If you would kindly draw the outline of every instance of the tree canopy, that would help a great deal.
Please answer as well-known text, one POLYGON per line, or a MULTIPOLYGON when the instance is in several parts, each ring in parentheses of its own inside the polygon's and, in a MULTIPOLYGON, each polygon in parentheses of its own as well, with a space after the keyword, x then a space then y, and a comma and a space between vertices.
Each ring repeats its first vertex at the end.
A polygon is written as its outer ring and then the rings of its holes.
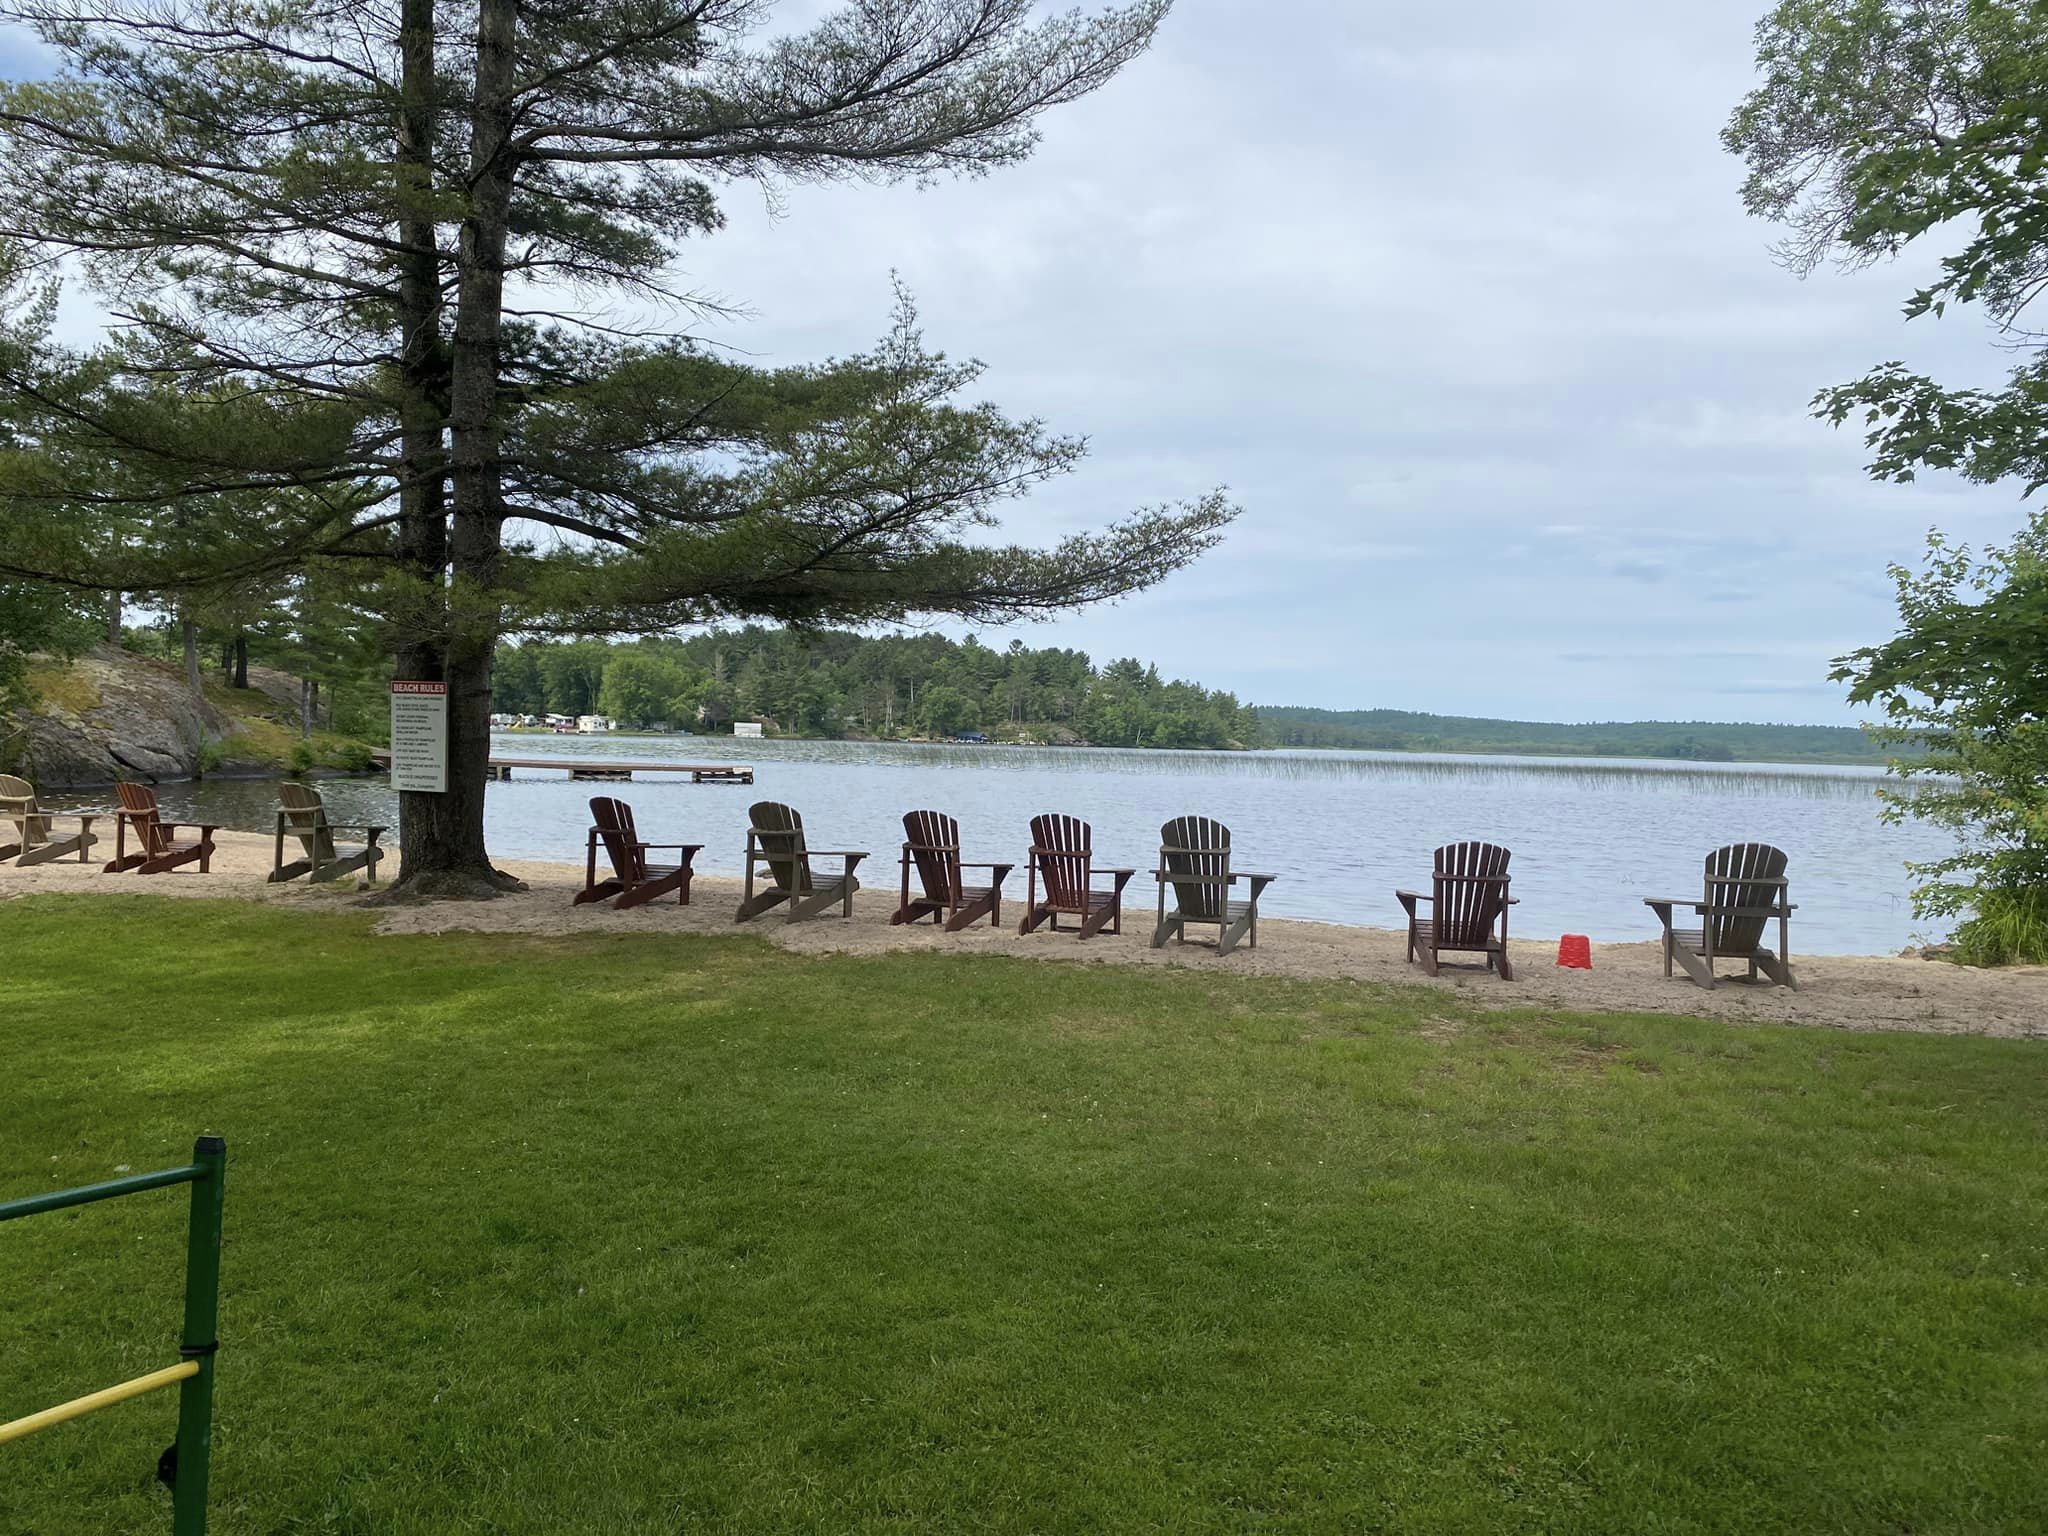
MULTIPOLYGON (((1894 361, 1818 396, 1817 411, 1837 423, 1861 420, 1877 478, 1907 482, 1926 469, 1953 471, 1979 483, 2013 482, 2028 496, 2048 483, 2048 335, 2032 318, 2048 280, 2048 0, 1783 0, 1757 28, 1761 84, 1735 112, 1724 137, 1751 169, 1743 195, 1752 211, 1788 224, 1783 259, 1803 273, 1830 259, 1867 264, 1930 240, 1942 251, 1937 277, 1907 299, 1909 319, 1977 306, 2019 360, 2001 389, 1949 388, 1894 361)), ((1914 867, 1918 911, 1963 920, 1957 938, 1972 958, 2048 958, 2048 617, 2041 569, 2048 529, 2038 514, 2017 541, 1977 556, 1934 535, 1924 571, 1894 567, 1902 629, 1894 641, 1841 658, 1834 677, 1852 683, 1852 701, 1885 704, 1885 740, 1925 749, 1893 766, 1909 787, 1890 796, 1889 815, 1922 817, 1957 835, 1957 854, 1914 867)))
POLYGON ((1005 506, 1080 461, 1083 443, 969 398, 981 371, 926 346, 906 296, 880 344, 855 356, 772 370, 734 359, 689 334, 698 306, 675 268, 684 241, 716 233, 722 186, 982 174, 1028 154, 1042 113, 1100 87, 1147 47, 1168 0, 1040 17, 1029 0, 855 0, 805 28, 775 30, 772 0, 601 0, 570 6, 515 0, 403 0, 252 7, 235 0, 0 0, 0 18, 29 25, 64 63, 57 78, 0 88, 0 232, 36 263, 80 269, 121 324, 101 347, 68 350, 49 341, 26 279, 0 363, 0 406, 21 449, 0 463, 0 574, 97 589, 200 591, 338 561, 360 571, 402 676, 449 682, 450 793, 402 797, 403 885, 472 893, 491 882, 481 809, 493 649, 502 634, 646 633, 738 615, 813 622, 891 620, 919 611, 1004 619, 1109 599, 1154 583, 1210 547, 1235 511, 1220 494, 1132 512, 1105 530, 1033 546, 993 535, 1005 506))
POLYGON ((1954 854, 1916 865, 1915 911, 1923 915, 1962 920, 1956 936, 1968 959, 2048 963, 2048 639, 2048 511, 2042 511, 2012 543, 1975 553, 1933 534, 1922 569, 1893 568, 1902 628, 1894 639, 1843 658, 1834 676, 1852 683, 1854 701, 1883 703, 1886 740, 1917 744, 1923 751, 1895 765, 1908 787, 1886 792, 1888 819, 1914 816, 1950 830, 1958 842, 1954 854))
POLYGON ((1743 194, 1750 211, 1788 226, 1780 257, 1802 275, 1833 259, 1855 267, 1890 257, 1925 239, 1944 250, 1936 278, 1906 299, 1907 316, 1941 316, 1953 307, 1978 306, 2021 359, 2002 390, 1954 389, 1891 361, 1818 397, 1818 411, 1839 424, 1857 418, 1865 425, 1876 476, 1906 482, 1923 469, 1950 469, 1982 483, 2013 479, 2030 492, 2048 481, 2048 337, 2031 319, 2048 277, 2048 0, 1783 0, 1757 27, 1760 85, 1735 111, 1723 139, 1750 167, 1743 194))

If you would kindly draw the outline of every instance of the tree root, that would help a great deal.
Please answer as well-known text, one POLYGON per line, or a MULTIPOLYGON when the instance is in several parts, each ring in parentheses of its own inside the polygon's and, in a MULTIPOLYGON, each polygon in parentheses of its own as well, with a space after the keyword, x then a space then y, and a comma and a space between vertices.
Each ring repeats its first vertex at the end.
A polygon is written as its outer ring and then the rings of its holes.
POLYGON ((357 904, 366 907, 414 906, 438 902, 481 901, 493 900, 502 895, 525 892, 529 886, 509 874, 483 865, 450 870, 431 870, 403 877, 386 889, 364 898, 357 904))

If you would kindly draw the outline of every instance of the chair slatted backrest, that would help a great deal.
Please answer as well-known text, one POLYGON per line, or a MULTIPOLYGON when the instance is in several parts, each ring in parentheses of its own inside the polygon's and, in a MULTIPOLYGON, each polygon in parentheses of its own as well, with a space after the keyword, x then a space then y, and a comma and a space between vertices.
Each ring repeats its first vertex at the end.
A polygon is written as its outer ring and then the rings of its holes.
POLYGON ((1170 821, 1161 827, 1162 859, 1181 914, 1201 922, 1226 922, 1230 889, 1230 830, 1223 824, 1202 816, 1187 816, 1170 821))
POLYGON ((935 811, 922 810, 906 813, 902 819, 907 844, 927 899, 942 902, 957 900, 961 887, 960 839, 958 824, 954 818, 935 811))
POLYGON ((280 805, 285 818, 286 829, 299 839, 309 859, 322 864, 337 862, 338 858, 331 831, 327 825, 323 798, 318 791, 302 784, 286 781, 279 784, 280 805))
POLYGON ((1079 912, 1087 909, 1092 857, 1092 833, 1088 824, 1071 816, 1048 814, 1034 817, 1030 824, 1033 846, 1038 852, 1039 872, 1050 904, 1079 912))
POLYGON ((1760 948, 1769 918, 1761 910, 1778 906, 1785 889, 1776 882, 1784 876, 1788 855, 1770 844, 1746 843, 1724 846, 1707 855, 1704 863, 1706 916, 1715 953, 1743 954, 1760 948))
POLYGON ((128 814, 131 824, 136 830, 148 855, 155 857, 168 851, 169 837, 162 824, 155 793, 147 787, 128 781, 120 781, 115 786, 120 809, 128 814))
POLYGON ((750 821, 759 849, 765 856, 771 878, 778 889, 795 894, 808 894, 813 888, 801 817, 793 808, 774 802, 758 802, 750 808, 750 821))
POLYGON ((645 851, 640 847, 632 808, 625 802, 613 797, 593 797, 589 802, 593 823, 618 878, 629 885, 645 881, 646 876, 645 851))
POLYGON ((1507 902, 1507 881, 1495 877, 1507 876, 1510 851, 1488 843, 1464 842, 1438 848, 1434 862, 1434 917, 1437 942, 1447 947, 1485 945, 1507 902))
POLYGON ((0 773, 0 831, 10 826, 20 826, 26 843, 40 841, 48 835, 48 816, 40 811, 32 785, 23 779, 0 773))

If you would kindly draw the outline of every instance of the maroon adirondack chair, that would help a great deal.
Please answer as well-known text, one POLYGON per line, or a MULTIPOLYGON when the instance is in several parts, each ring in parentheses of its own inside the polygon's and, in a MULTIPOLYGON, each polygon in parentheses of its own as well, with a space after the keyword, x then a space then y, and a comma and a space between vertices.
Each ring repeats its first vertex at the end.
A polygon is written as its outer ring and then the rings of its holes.
POLYGON ((196 860, 201 874, 209 873, 217 826, 168 823, 162 821, 154 792, 145 786, 123 781, 115 786, 119 803, 117 811, 116 857, 103 867, 106 874, 132 869, 144 875, 165 872, 196 860), (131 831, 139 848, 130 853, 125 846, 131 831), (182 839, 178 834, 189 826, 198 836, 182 839))
POLYGON ((693 859, 704 845, 656 845, 639 840, 631 806, 613 797, 593 797, 589 802, 593 823, 587 835, 586 888, 574 897, 574 906, 609 899, 615 910, 624 910, 651 902, 673 892, 678 895, 678 905, 688 905, 693 859), (601 843, 614 873, 608 878, 598 879, 597 854, 601 843), (652 853, 676 854, 676 860, 655 862, 649 858, 652 853))
POLYGON ((1437 976, 1443 953, 1480 953, 1505 981, 1514 979, 1507 952, 1508 908, 1517 902, 1509 893, 1509 851, 1493 844, 1465 842, 1440 847, 1435 853, 1432 891, 1427 895, 1402 889, 1396 893, 1408 916, 1407 958, 1412 964, 1419 958, 1426 974, 1437 976), (1421 918, 1417 907, 1424 901, 1431 903, 1431 917, 1421 918))
POLYGON ((928 915, 950 933, 967 928, 986 915, 992 927, 999 925, 1002 884, 1013 865, 962 862, 958 821, 942 813, 927 810, 909 812, 902 818, 906 837, 902 853, 901 904, 891 919, 892 924, 916 923, 928 915), (986 883, 965 884, 964 870, 989 871, 986 883), (914 868, 923 895, 913 896, 910 880, 914 868))
POLYGON ((1080 919, 1078 936, 1084 940, 1105 929, 1120 935, 1122 892, 1136 870, 1125 868, 1095 868, 1092 857, 1092 833, 1087 823, 1068 816, 1049 814, 1031 820, 1032 845, 1029 853, 1027 907, 1018 932, 1026 935, 1045 922, 1058 932, 1061 914, 1080 919))

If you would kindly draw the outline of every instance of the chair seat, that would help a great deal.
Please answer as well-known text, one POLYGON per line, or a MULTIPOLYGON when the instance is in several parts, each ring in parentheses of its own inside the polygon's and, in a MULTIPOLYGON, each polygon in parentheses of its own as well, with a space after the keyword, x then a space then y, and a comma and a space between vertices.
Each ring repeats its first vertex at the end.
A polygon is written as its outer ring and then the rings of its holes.
POLYGON ((1421 948, 1478 952, 1488 952, 1502 948, 1498 935, 1490 933, 1477 941, 1461 941, 1455 938, 1438 939, 1436 935, 1436 923, 1429 919, 1418 919, 1414 924, 1416 941, 1421 948))
POLYGON ((950 905, 965 906, 989 899, 995 892, 995 887, 985 886, 961 886, 954 897, 934 896, 913 892, 909 898, 910 904, 931 908, 942 908, 950 905))
MULTIPOLYGON (((1702 955, 1706 953, 1704 929, 1673 929, 1670 936, 1673 944, 1692 953, 1702 955)), ((1775 951, 1760 945, 1748 949, 1738 948, 1718 948, 1715 952, 1715 958, 1747 959, 1753 953, 1764 953, 1775 954, 1775 951)))
POLYGON ((1041 898, 1041 908, 1068 913, 1079 913, 1121 905, 1120 892, 1090 890, 1082 902, 1063 897, 1057 898, 1048 895, 1041 898))
POLYGON ((1184 922, 1229 925, 1251 915, 1255 909, 1252 902, 1227 902, 1222 914, 1203 914, 1191 912, 1184 908, 1178 909, 1178 914, 1184 922))

